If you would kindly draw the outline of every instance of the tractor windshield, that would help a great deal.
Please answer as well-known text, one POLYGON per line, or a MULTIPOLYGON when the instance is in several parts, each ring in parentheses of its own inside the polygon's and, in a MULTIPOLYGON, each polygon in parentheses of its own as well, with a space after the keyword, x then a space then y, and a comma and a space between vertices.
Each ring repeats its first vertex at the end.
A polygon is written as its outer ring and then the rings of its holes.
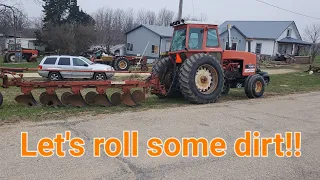
POLYGON ((175 31, 172 39, 171 51, 175 51, 184 50, 186 47, 186 29, 180 29, 175 31))

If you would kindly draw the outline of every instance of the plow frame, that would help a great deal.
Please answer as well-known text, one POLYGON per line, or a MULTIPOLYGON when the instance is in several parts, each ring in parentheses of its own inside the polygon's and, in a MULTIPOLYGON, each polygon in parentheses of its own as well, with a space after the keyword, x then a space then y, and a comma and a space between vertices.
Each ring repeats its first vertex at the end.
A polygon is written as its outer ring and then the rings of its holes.
MULTIPOLYGON (((106 96, 105 106, 117 105, 120 103, 118 102, 120 98, 124 104, 132 107, 137 105, 145 100, 145 95, 151 91, 151 94, 158 93, 167 94, 164 86, 160 85, 159 79, 153 74, 145 80, 134 80, 112 81, 113 80, 100 81, 87 80, 79 81, 27 81, 23 78, 23 74, 19 72, 39 70, 32 68, 0 68, 0 87, 7 88, 15 86, 20 88, 22 93, 23 93, 22 97, 17 96, 16 101, 26 105, 32 106, 37 104, 34 99, 32 93, 33 89, 45 89, 45 93, 43 95, 45 100, 52 98, 52 96, 56 96, 56 92, 55 91, 59 89, 70 89, 70 94, 75 95, 81 96, 80 100, 77 101, 75 106, 82 107, 89 103, 85 102, 81 95, 81 90, 88 88, 95 88, 96 93, 91 92, 91 97, 96 94, 100 97, 105 96, 108 89, 113 88, 121 89, 123 93, 122 94, 118 93, 114 95, 111 99, 115 99, 115 102, 111 102, 106 96), (139 88, 143 91, 137 90, 131 94, 131 90, 135 88, 139 88), (7 77, 12 75, 12 78, 7 77)), ((63 105, 57 97, 56 98, 56 102, 48 104, 59 105, 63 105)), ((124 71, 115 73, 122 73, 126 74, 133 73, 143 73, 141 72, 124 71)), ((67 104, 73 104, 74 100, 72 100, 67 104)), ((90 71, 75 71, 78 72, 92 72, 90 71)), ((115 71, 101 71, 106 73, 115 71)), ((63 70, 66 71, 74 71, 72 70, 63 70)))

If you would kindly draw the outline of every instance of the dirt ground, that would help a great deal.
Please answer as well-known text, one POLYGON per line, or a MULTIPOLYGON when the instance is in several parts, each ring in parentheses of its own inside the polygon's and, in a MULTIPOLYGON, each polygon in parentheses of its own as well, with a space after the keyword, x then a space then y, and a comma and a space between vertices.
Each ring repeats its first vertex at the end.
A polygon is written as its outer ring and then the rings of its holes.
MULTIPOLYGON (((141 112, 128 112, 109 115, 86 116, 75 118, 58 119, 54 121, 46 121, 38 123, 30 122, 24 122, 16 124, 0 126, 0 179, 124 179, 212 179, 320 179, 320 156, 319 152, 320 146, 319 136, 320 132, 319 107, 320 93, 314 93, 250 100, 234 101, 204 105, 149 110, 141 112), (284 136, 284 132, 301 132, 302 143, 301 150, 302 155, 300 158, 294 157, 286 157, 280 158, 275 155, 275 149, 273 145, 268 148, 270 156, 266 158, 241 158, 235 155, 233 142, 248 130, 253 131, 259 131, 262 137, 274 137, 276 133, 280 133, 284 136), (211 156, 207 157, 168 157, 163 154, 159 157, 153 159, 147 155, 147 140, 153 137, 157 137, 163 140, 174 137, 180 140, 184 137, 206 138, 210 140, 217 137, 225 138, 227 145, 226 156, 219 158, 211 156), (68 154, 69 142, 62 147, 67 154, 65 158, 60 158, 55 155, 49 158, 40 157, 26 158, 21 158, 21 132, 29 132, 29 152, 35 150, 40 139, 44 137, 53 138, 56 133, 63 133, 70 130, 73 137, 84 138, 86 151, 84 156, 77 158, 72 157, 68 154), (114 158, 105 155, 103 149, 101 157, 93 157, 93 137, 100 137, 108 138, 113 137, 122 139, 123 130, 134 131, 139 131, 139 157, 126 158, 122 156, 114 158)), ((282 150, 286 151, 286 146, 282 145, 282 150)))

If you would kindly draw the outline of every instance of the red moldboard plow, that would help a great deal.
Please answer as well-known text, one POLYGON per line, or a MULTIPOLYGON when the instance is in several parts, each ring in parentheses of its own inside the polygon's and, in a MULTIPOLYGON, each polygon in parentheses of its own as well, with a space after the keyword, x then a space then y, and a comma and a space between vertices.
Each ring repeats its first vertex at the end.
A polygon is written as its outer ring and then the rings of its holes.
MULTIPOLYGON (((16 102, 30 107, 42 105, 42 106, 57 107, 70 106, 77 107, 94 106, 92 105, 106 107, 119 105, 123 103, 127 106, 134 107, 144 102, 146 97, 145 96, 148 92, 155 93, 166 93, 163 86, 159 84, 159 79, 153 75, 152 75, 144 81, 140 80, 134 80, 114 81, 110 80, 104 81, 92 81, 94 80, 86 81, 28 81, 24 80, 23 76, 20 72, 37 70, 38 69, 16 68, 0 68, 0 77, 1 87, 5 88, 14 87, 20 87, 22 94, 15 98, 16 102), (42 89, 46 90, 39 97, 39 102, 37 102, 31 92, 36 89, 42 89), (122 93, 116 92, 109 97, 107 95, 107 90, 117 88, 123 91, 122 93), (67 89, 71 89, 60 96, 59 98, 55 90, 62 89, 67 89), (95 89, 97 91, 92 91, 82 96, 81 91, 86 88, 95 89)), ((3 97, 0 92, 0 107, 3 102, 3 97)), ((116 72, 117 73, 134 73, 132 72, 122 72, 116 72)), ((104 71, 103 72, 109 73, 112 71, 104 71)), ((137 74, 141 72, 133 72, 137 74)), ((115 73, 113 70, 112 73, 115 73)))

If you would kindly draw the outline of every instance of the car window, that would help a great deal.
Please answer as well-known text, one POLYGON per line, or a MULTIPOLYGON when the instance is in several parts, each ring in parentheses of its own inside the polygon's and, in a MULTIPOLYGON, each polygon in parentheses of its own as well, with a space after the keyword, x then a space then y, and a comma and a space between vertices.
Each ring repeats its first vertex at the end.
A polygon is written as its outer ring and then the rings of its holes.
POLYGON ((70 58, 60 58, 59 61, 58 65, 68 65, 69 67, 70 63, 70 58))
POLYGON ((82 60, 91 65, 94 64, 93 62, 88 59, 84 57, 80 57, 82 60))
POLYGON ((57 58, 46 58, 46 59, 43 64, 50 65, 54 65, 56 62, 57 58))
POLYGON ((84 66, 88 64, 86 63, 82 60, 78 58, 73 58, 73 66, 84 66))

